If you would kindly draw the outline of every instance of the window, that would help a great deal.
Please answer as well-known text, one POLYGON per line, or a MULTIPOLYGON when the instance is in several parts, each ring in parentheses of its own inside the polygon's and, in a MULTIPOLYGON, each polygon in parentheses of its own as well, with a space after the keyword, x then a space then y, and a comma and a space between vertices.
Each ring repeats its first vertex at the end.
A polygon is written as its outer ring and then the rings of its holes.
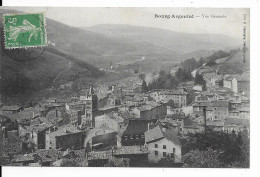
POLYGON ((166 157, 166 152, 163 152, 163 157, 166 157))
POLYGON ((171 153, 171 158, 174 158, 174 153, 171 153))
POLYGON ((133 140, 133 135, 130 135, 130 139, 133 140))
POLYGON ((175 148, 173 148, 173 152, 175 155, 175 148))
POLYGON ((135 135, 135 138, 138 139, 139 139, 139 135, 135 135))
POLYGON ((166 145, 163 145, 163 149, 166 149, 166 145))
POLYGON ((155 144, 155 148, 158 148, 158 144, 155 144))
POLYGON ((158 151, 154 151, 156 157, 157 155, 158 157, 158 151))
POLYGON ((128 136, 123 137, 126 139, 124 140, 128 140, 128 136))
POLYGON ((144 135, 141 135, 142 140, 144 137, 144 135))

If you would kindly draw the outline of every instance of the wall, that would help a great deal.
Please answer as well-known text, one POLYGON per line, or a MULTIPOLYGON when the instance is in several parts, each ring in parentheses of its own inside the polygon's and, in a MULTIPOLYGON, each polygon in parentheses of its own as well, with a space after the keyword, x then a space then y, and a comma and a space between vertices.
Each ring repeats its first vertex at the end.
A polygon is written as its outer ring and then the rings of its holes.
POLYGON ((173 153, 173 148, 175 148, 175 151, 174 160, 176 163, 181 162, 181 157, 182 159, 181 152, 181 148, 180 146, 173 143, 174 142, 169 141, 165 138, 162 139, 154 142, 152 142, 147 144, 147 146, 150 152, 148 155, 148 158, 149 162, 154 162, 154 163, 158 162, 161 158, 165 158, 163 156, 163 152, 166 152, 166 156, 171 156, 171 153, 173 153), (156 157, 155 152, 156 151, 158 151, 158 155, 156 157), (155 144, 158 144, 158 148, 155 148, 155 144), (166 149, 163 149, 163 145, 166 145, 166 149))

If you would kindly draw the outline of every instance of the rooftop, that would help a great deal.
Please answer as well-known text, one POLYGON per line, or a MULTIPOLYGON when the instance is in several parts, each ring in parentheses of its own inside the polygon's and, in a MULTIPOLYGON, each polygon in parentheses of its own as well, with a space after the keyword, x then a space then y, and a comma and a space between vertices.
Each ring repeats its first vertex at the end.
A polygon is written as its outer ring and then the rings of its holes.
POLYGON ((17 111, 22 107, 18 106, 3 106, 1 109, 4 111, 17 111))
POLYGON ((56 136, 54 137, 59 136, 60 136, 68 134, 80 133, 81 131, 76 128, 75 126, 68 124, 69 125, 65 125, 60 127, 59 126, 57 130, 50 133, 50 136, 56 136))
POLYGON ((149 151, 146 147, 142 146, 120 146, 122 147, 118 147, 112 150, 113 154, 113 155, 117 156, 118 155, 131 155, 144 154, 148 154, 149 152, 149 151))
POLYGON ((90 160, 101 160, 108 159, 106 160, 110 159, 110 158, 112 154, 112 152, 110 151, 96 151, 98 152, 93 151, 88 153, 87 154, 87 159, 90 160))
POLYGON ((155 120, 150 120, 136 119, 132 119, 134 120, 129 120, 129 121, 128 125, 124 133, 122 134, 125 135, 140 134, 144 134, 148 129, 148 124, 150 123, 154 123, 157 121, 155 120))
POLYGON ((178 139, 176 132, 174 130, 163 128, 160 124, 158 125, 154 128, 146 132, 145 133, 145 142, 147 143, 158 140, 164 138, 165 138, 170 141, 176 144, 176 145, 180 145, 181 147, 181 145, 178 139))

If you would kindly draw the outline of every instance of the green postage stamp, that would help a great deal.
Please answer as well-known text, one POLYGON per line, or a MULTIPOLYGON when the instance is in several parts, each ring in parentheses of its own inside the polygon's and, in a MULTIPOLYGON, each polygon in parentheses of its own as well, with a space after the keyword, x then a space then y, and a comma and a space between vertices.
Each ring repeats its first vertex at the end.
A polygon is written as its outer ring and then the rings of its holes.
POLYGON ((5 40, 5 48, 9 49, 18 48, 36 47, 41 46, 46 46, 47 41, 46 26, 45 21, 45 17, 44 13, 37 13, 33 14, 7 14, 3 15, 4 34, 5 40))

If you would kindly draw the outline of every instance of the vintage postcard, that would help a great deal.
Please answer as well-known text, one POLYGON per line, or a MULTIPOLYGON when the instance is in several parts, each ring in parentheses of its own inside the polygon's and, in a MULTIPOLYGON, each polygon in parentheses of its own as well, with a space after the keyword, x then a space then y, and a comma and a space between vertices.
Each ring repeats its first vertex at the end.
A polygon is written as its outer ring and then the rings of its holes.
POLYGON ((250 8, 191 8, 91 7, 0 7, 0 122, 0 166, 61 167, 148 167, 193 168, 250 168, 250 8))

